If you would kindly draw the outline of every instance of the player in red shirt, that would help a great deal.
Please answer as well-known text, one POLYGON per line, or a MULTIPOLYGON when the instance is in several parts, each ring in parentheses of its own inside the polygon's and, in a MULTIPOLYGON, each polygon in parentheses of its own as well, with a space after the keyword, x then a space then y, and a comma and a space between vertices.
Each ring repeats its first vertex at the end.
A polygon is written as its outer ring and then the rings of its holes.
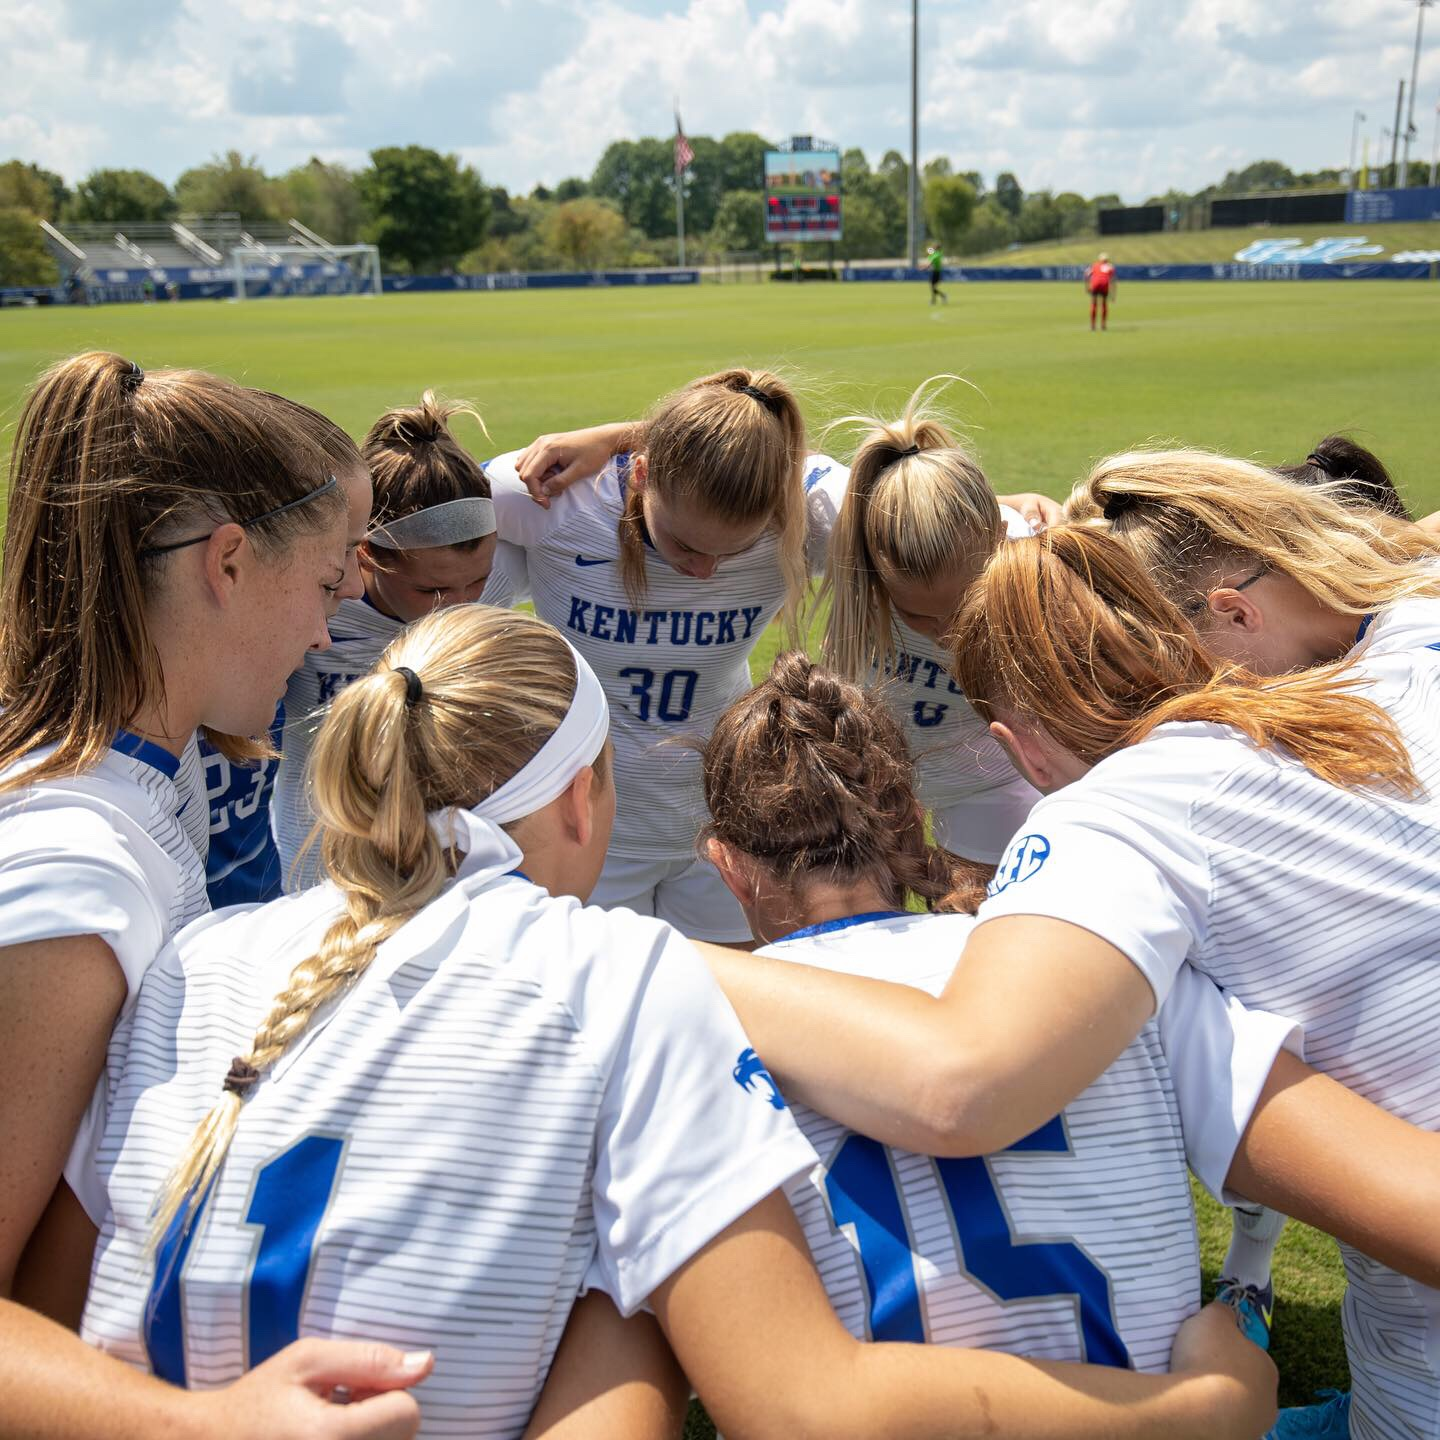
POLYGON ((1109 296, 1115 283, 1115 267, 1103 251, 1087 270, 1086 287, 1091 297, 1090 310, 1090 329, 1095 330, 1097 301, 1100 307, 1101 330, 1107 329, 1109 296))

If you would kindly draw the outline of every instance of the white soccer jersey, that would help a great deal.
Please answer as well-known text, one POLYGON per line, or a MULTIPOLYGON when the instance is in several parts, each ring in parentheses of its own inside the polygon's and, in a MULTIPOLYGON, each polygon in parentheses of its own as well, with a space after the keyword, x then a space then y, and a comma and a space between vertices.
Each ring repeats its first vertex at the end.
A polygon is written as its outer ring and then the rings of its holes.
MULTIPOLYGON (((725 560, 709 580, 682 575, 647 548, 645 600, 638 609, 625 592, 619 571, 618 526, 628 489, 629 455, 616 456, 597 477, 576 482, 545 509, 535 504, 515 473, 516 451, 487 462, 500 535, 526 550, 534 608, 583 654, 603 684, 610 707, 618 810, 610 852, 638 858, 692 857, 697 833, 706 818, 698 753, 680 741, 706 738, 723 710, 751 686, 748 660, 763 631, 781 608, 786 594, 775 536, 767 535, 747 553, 725 560)), ((849 470, 823 455, 811 455, 805 465, 812 573, 822 565, 847 478, 849 470)))
POLYGON ((1374 657, 1415 648, 1431 648, 1440 641, 1440 597, 1422 597, 1400 601, 1364 618, 1359 627, 1352 655, 1374 657))
MULTIPOLYGON (((272 828, 281 862, 281 881, 287 893, 306 888, 320 879, 319 846, 300 854, 315 822, 305 785, 305 773, 311 749, 329 703, 338 692, 368 672, 405 623, 381 612, 366 597, 342 600, 330 624, 331 646, 325 651, 308 651, 300 668, 289 678, 284 703, 286 721, 281 747, 281 759, 270 804, 272 828)), ((515 547, 499 543, 491 574, 478 603, 511 608, 527 592, 524 557, 515 547)))
MULTIPOLYGON (((208 911, 203 850, 197 852, 195 837, 208 838, 208 808, 194 740, 179 758, 141 738, 123 732, 94 767, 80 775, 53 778, 0 796, 0 945, 95 934, 111 948, 126 980, 128 1006, 147 969, 179 927, 208 911)), ((77 1134, 75 1155, 92 1149, 104 1124, 107 1082, 103 1076, 77 1134)), ((103 1213, 103 1199, 88 1182, 83 1167, 70 1164, 65 1176, 93 1217, 103 1213)), ((26 770, 53 750, 43 746, 19 764, 26 770)))
POLYGON ((416 1389, 426 1436, 518 1436, 525 1427, 586 1270, 627 1314, 739 1215, 814 1163, 814 1152, 770 1090, 737 1022, 694 949, 664 923, 559 899, 498 867, 461 877, 383 947, 348 995, 327 1008, 246 1101, 232 1146, 187 1241, 146 1251, 150 1209, 170 1169, 295 964, 312 951, 341 907, 330 884, 252 910, 221 912, 187 931, 151 970, 137 1006, 111 1044, 121 1079, 97 1166, 114 1211, 103 1230, 82 1330, 88 1341, 177 1383, 206 1387, 226 1383, 300 1335, 363 1338, 436 1351, 435 1374, 416 1389))
MULTIPOLYGON (((1324 783, 1284 754, 1262 751, 1223 726, 1194 723, 1164 726, 1144 741, 1110 756, 1081 779, 1039 802, 1001 865, 979 918, 1034 913, 1064 919, 1100 935, 1132 959, 1162 999, 1179 964, 1187 959, 1246 1002, 1293 1016, 1304 1025, 1309 1062, 1362 1095, 1424 1129, 1440 1129, 1440 1055, 1433 1040, 1440 1022, 1440 647, 1439 629, 1434 641, 1362 650, 1355 669, 1369 681, 1363 692, 1395 719, 1424 790, 1416 800, 1348 791, 1324 783)), ((1350 1279, 1345 1305, 1347 1344, 1356 1387, 1351 1433, 1362 1439, 1440 1434, 1440 1296, 1342 1246, 1350 1279)))
MULTIPOLYGON (((1291 1022, 1229 1005, 1210 981, 1187 970, 1166 1010, 1180 1010, 1168 1028, 1151 1022, 1097 1081, 1047 1124, 1005 1151, 979 1158, 936 1159, 886 1147, 800 1105, 795 1112, 821 1163, 786 1188, 840 1320, 859 1339, 917 1341, 1003 1350, 1037 1359, 1088 1361, 1163 1373, 1177 1327, 1200 1307, 1198 1246, 1186 1165, 1188 1138, 1209 1180, 1222 1179, 1279 1048, 1299 1041, 1291 1022), (1193 1134, 1184 1136, 1166 1043, 1181 1049, 1172 1071, 1188 1081, 1184 1117, 1193 1134)), ((903 914, 854 917, 813 927, 759 952, 822 968, 908 984, 939 994, 975 922, 969 917, 903 914)))
POLYGON ((931 811, 936 842, 972 859, 988 863, 996 862, 1040 795, 1017 771, 949 673, 949 655, 941 643, 895 620, 896 655, 884 671, 876 670, 874 682, 903 732, 916 765, 918 798, 931 811))

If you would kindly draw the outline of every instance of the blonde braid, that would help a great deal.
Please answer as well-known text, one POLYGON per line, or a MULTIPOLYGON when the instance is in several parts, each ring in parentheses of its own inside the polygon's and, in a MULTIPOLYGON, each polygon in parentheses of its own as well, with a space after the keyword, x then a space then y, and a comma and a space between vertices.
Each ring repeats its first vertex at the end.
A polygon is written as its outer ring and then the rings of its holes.
POLYGON ((344 897, 344 912, 333 921, 316 951, 296 964, 244 1052, 233 1060, 221 1098, 199 1125, 156 1202, 150 1244, 157 1247, 179 1214, 189 1224, 231 1145, 247 1093, 283 1056, 325 1005, 341 997, 363 975, 380 947, 442 891, 453 876, 457 856, 443 848, 429 824, 429 813, 452 805, 473 806, 527 763, 560 724, 573 698, 576 680, 573 658, 557 631, 532 616, 483 606, 462 606, 439 611, 399 635, 371 672, 338 695, 319 731, 309 765, 326 869, 344 897), (410 700, 403 668, 417 676, 418 698, 410 700))

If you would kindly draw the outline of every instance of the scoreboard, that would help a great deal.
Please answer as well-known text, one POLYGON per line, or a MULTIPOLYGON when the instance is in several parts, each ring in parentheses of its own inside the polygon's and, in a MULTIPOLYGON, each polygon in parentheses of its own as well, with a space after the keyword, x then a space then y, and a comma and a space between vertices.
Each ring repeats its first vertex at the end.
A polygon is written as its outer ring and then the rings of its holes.
POLYGON ((839 241, 842 234, 840 155, 838 149, 798 149, 796 141, 789 150, 765 152, 765 242, 839 241))

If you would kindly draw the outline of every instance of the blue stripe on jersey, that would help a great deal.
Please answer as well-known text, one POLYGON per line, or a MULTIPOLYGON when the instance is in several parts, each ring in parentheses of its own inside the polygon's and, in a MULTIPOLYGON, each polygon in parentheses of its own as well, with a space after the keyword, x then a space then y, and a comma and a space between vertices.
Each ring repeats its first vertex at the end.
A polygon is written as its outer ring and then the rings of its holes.
POLYGON ((805 492, 809 493, 834 467, 830 465, 816 465, 806 475, 803 482, 805 492))
POLYGON ((180 763, 179 758, 152 742, 125 730, 120 730, 111 742, 111 748, 122 754, 139 761, 159 771, 172 781, 177 777, 180 763))
MULTIPOLYGON (((212 908, 273 900, 282 893, 282 865, 270 826, 270 804, 279 759, 268 759, 255 766, 233 765, 201 737, 200 746, 209 803, 210 840, 206 866, 207 890, 212 908)), ((283 738, 285 714, 283 701, 278 707, 269 732, 272 745, 279 749, 283 738)))
POLYGON ((1377 617, 1376 613, 1373 612, 1364 616, 1357 631, 1354 643, 1358 644, 1362 640, 1377 617))
POLYGON ((857 926, 894 918, 903 918, 912 912, 891 910, 885 911, 867 912, 847 917, 836 918, 791 932, 773 943, 781 944, 847 929, 857 926))

